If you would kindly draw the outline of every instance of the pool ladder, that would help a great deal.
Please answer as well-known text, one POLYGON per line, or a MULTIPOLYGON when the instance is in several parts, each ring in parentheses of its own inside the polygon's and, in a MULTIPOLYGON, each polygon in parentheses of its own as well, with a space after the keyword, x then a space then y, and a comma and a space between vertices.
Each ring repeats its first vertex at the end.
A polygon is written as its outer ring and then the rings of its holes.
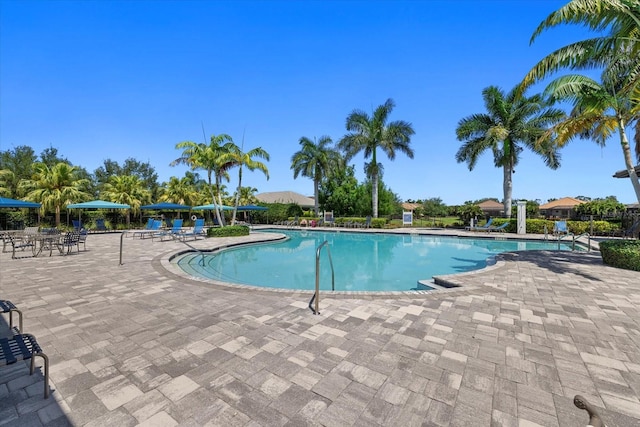
MULTIPOLYGON (((576 245, 576 241, 582 237, 586 236, 588 238, 587 251, 591 252, 591 238, 590 233, 586 232, 576 236, 572 232, 565 235, 558 235, 557 238, 558 250, 560 250, 561 245, 561 241, 565 238, 572 237, 572 251, 575 251, 576 245)), ((545 241, 550 241, 549 236, 546 224, 544 228, 545 241)))
POLYGON ((315 291, 309 303, 309 307, 315 315, 319 315, 319 285, 320 257, 321 249, 326 246, 327 251, 331 268, 332 280, 332 291, 335 291, 335 278, 334 269, 333 265, 329 246, 326 240, 316 248, 315 273, 315 291), (313 305, 315 301, 315 307, 313 305))

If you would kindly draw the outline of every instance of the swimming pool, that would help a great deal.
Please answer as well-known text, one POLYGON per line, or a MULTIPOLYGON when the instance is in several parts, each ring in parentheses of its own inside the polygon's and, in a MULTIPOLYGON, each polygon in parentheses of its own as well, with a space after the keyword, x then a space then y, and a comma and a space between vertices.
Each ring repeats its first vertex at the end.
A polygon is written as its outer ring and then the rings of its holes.
MULTIPOLYGON (((521 250, 558 250, 557 242, 500 240, 449 237, 426 235, 406 235, 374 233, 272 230, 289 236, 288 240, 232 248, 206 254, 202 265, 203 257, 194 253, 187 253, 171 261, 191 276, 228 282, 262 287, 307 290, 315 289, 315 259, 316 249, 324 240, 328 241, 335 273, 335 291, 404 291, 430 288, 417 283, 421 280, 429 280, 434 276, 470 271, 485 267, 495 255, 503 252, 521 250)), ((320 289, 331 290, 331 271, 327 251, 323 249, 320 256, 320 289)), ((561 245, 562 250, 570 250, 569 245, 561 245)))

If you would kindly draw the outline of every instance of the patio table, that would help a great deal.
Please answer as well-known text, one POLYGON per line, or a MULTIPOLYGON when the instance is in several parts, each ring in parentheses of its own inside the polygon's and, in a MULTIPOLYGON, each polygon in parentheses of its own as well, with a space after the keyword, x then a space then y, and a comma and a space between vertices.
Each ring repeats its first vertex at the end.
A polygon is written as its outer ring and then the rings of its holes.
POLYGON ((62 235, 58 232, 48 232, 40 232, 32 236, 34 242, 33 251, 33 255, 36 257, 40 255, 44 251, 49 250, 49 256, 52 256, 53 250, 54 247, 58 247, 59 242, 62 235))

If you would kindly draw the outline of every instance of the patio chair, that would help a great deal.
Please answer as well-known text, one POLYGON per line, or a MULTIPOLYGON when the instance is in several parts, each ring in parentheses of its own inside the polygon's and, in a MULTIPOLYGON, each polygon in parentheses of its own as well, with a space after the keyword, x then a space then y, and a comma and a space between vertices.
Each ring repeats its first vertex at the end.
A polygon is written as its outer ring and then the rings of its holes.
POLYGON ((30 370, 30 375, 34 374, 35 366, 35 356, 41 356, 44 362, 44 398, 49 398, 49 361, 47 356, 43 353, 34 336, 29 334, 17 334, 10 338, 4 338, 0 339, 0 366, 10 365, 22 360, 26 360, 31 359, 30 370))
POLYGON ((162 242, 164 239, 164 237, 169 237, 173 239, 179 238, 183 231, 182 228, 183 219, 175 219, 172 224, 171 229, 167 230, 163 230, 159 232, 152 234, 152 240, 158 237, 162 242))
POLYGON ((76 247, 79 254, 79 247, 80 231, 73 231, 71 232, 67 232, 60 240, 57 244, 58 249, 61 255, 67 255, 71 253, 74 247, 76 247))
POLYGON ((17 331, 19 332, 23 331, 23 315, 21 311, 10 301, 6 300, 0 300, 0 312, 5 313, 9 313, 9 325, 11 330, 14 330, 13 318, 13 314, 15 311, 18 315, 19 327, 17 331))
POLYGON ((105 232, 108 230, 105 223, 105 219, 103 218, 98 218, 97 220, 96 218, 95 225, 96 225, 94 231, 105 232))
POLYGON ((568 235, 569 233, 567 222, 566 220, 560 220, 554 222, 553 235, 558 236, 564 235, 568 235))
POLYGON ((84 245, 83 246, 83 250, 86 251, 86 241, 88 234, 87 230, 83 229, 82 229, 79 234, 78 245, 78 252, 80 244, 84 245))
POLYGON ((324 213, 323 224, 326 226, 330 227, 335 226, 335 219, 333 215, 333 211, 325 211, 324 213))
POLYGON ((489 230, 490 227, 492 227, 493 219, 493 217, 490 217, 486 224, 483 226, 479 226, 469 227, 469 230, 472 231, 485 231, 489 230))
POLYGON ((36 241, 33 235, 25 234, 18 234, 8 233, 4 235, 3 239, 6 239, 6 244, 12 246, 12 259, 16 259, 16 250, 20 250, 24 251, 25 249, 30 248, 35 256, 36 250, 36 241))
POLYGON ((185 242, 187 237, 193 237, 196 241, 198 236, 205 236, 206 234, 204 228, 204 219, 196 219, 193 227, 192 230, 186 231, 181 234, 180 236, 185 242))

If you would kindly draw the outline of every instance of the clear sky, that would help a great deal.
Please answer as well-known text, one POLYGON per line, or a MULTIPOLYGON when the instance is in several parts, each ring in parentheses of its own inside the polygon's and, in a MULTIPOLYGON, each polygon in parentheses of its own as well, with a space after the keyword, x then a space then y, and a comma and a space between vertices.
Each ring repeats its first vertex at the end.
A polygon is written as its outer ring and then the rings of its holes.
MULTIPOLYGON (((354 108, 370 112, 391 97, 397 104, 389 119, 411 121, 416 132, 411 143, 416 156, 411 160, 400 153, 393 162, 382 156, 385 183, 404 200, 438 197, 450 205, 486 197, 502 198, 502 170, 494 167, 491 153, 486 153, 472 172, 454 159, 460 145, 454 132, 460 118, 485 111, 480 92, 491 84, 510 91, 539 59, 557 48, 589 36, 583 28, 571 26, 548 30, 531 46, 528 41, 536 26, 549 14, 567 2, 555 0, 379 1, 60 1, 0 0, 0 150, 7 150, 20 145, 31 145, 37 154, 49 146, 57 147, 60 155, 92 172, 108 158, 122 163, 129 156, 154 166, 161 181, 183 176, 187 168, 168 166, 180 153, 174 146, 182 140, 203 141, 203 126, 207 135, 227 133, 246 150, 260 146, 271 154, 269 181, 259 172, 244 172, 243 185, 256 187, 259 192, 291 190, 312 196, 313 181, 300 177, 294 181, 289 162, 303 135, 311 138, 328 135, 336 142, 345 134, 345 119, 354 108)), ((562 150, 562 167, 555 171, 546 168, 540 158, 526 151, 514 176, 514 198, 547 200, 566 196, 617 197, 623 204, 636 202, 630 181, 611 177, 625 166, 617 138, 602 148, 589 141, 576 140, 562 150)), ((363 157, 354 158, 358 179, 363 180, 363 157)), ((227 188, 234 189, 238 180, 232 179, 227 188)), ((530 93, 543 89, 539 84, 530 93)))

